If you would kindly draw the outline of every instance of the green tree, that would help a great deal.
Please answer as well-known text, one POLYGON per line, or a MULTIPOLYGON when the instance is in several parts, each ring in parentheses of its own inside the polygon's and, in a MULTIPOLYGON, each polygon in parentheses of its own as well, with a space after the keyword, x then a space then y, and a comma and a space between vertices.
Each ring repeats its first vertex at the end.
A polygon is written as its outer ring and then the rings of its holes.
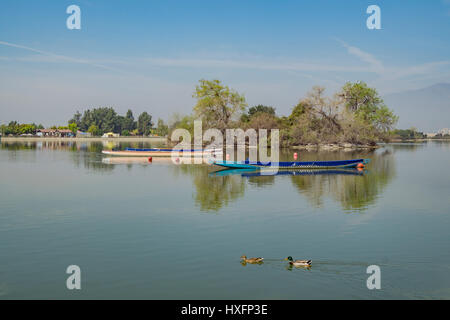
POLYGON ((93 137, 94 136, 100 136, 102 133, 100 129, 94 124, 93 124, 88 128, 87 132, 91 133, 93 137))
POLYGON ((126 130, 130 132, 136 129, 136 122, 134 121, 134 117, 132 112, 133 111, 129 109, 126 114, 122 121, 121 128, 122 130, 126 130))
POLYGON ((419 132, 415 127, 410 127, 412 128, 404 130, 398 129, 393 131, 393 135, 397 138, 399 138, 403 140, 414 139, 421 139, 425 138, 425 136, 423 132, 419 132))
POLYGON ((196 86, 196 90, 193 97, 197 99, 197 103, 194 108, 195 116, 201 118, 204 122, 204 126, 208 128, 216 128, 223 131, 229 127, 234 117, 239 116, 244 111, 247 106, 244 96, 239 94, 235 91, 224 85, 218 80, 214 80, 210 81, 206 80, 200 80, 200 84, 196 86))
POLYGON ((73 123, 69 123, 68 126, 69 130, 71 130, 74 135, 76 135, 78 131, 78 128, 76 123, 74 121, 73 123))
POLYGON ((365 82, 358 82, 356 83, 346 83, 342 89, 338 96, 343 99, 346 111, 353 113, 359 119, 372 126, 381 134, 388 133, 398 121, 398 117, 385 105, 383 100, 374 88, 369 88, 365 82))
POLYGON ((137 127, 139 134, 142 135, 146 136, 150 134, 153 124, 151 120, 152 120, 152 116, 147 113, 148 112, 144 112, 138 117, 137 127))
POLYGON ((16 121, 10 121, 7 127, 6 133, 4 134, 9 135, 15 135, 19 134, 19 123, 16 121))
POLYGON ((21 134, 35 134, 36 132, 36 128, 34 124, 20 124, 19 127, 18 132, 16 133, 21 134))
POLYGON ((300 101, 293 109, 291 113, 287 119, 288 125, 293 125, 299 117, 305 113, 307 108, 307 105, 302 101, 300 101))
POLYGON ((71 119, 67 122, 70 124, 74 123, 74 125, 75 123, 77 127, 81 127, 81 120, 82 116, 80 112, 78 110, 71 119))
POLYGON ((248 115, 251 117, 256 114, 260 113, 264 113, 275 116, 275 108, 274 108, 270 106, 265 106, 260 104, 260 105, 255 106, 250 108, 248 111, 248 115))
POLYGON ((249 122, 253 116, 255 116, 261 114, 267 114, 273 116, 275 116, 275 108, 269 106, 265 106, 260 104, 261 105, 254 106, 249 109, 247 113, 242 115, 241 118, 241 122, 249 122))
POLYGON ((182 115, 178 113, 173 113, 175 114, 172 114, 169 120, 169 124, 170 132, 174 130, 175 129, 180 128, 188 130, 192 135, 193 133, 194 121, 194 117, 190 115, 182 115))
POLYGON ((168 126, 166 125, 162 119, 158 119, 157 124, 156 133, 160 136, 165 136, 167 135, 169 130, 168 131, 168 126))
POLYGON ((131 109, 128 109, 128 110, 126 114, 126 118, 133 120, 134 120, 134 118, 133 113, 131 109))
POLYGON ((100 108, 95 108, 91 110, 86 110, 81 118, 79 128, 83 131, 88 131, 88 128, 92 125, 97 126, 102 133, 107 132, 121 132, 121 123, 120 118, 117 114, 113 108, 105 107, 100 108))

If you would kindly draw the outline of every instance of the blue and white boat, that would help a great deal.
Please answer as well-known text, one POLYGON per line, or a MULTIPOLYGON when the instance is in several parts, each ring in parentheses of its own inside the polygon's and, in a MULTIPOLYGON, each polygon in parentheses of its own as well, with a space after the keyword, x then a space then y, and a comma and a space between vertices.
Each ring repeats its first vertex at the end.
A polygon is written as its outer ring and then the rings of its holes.
POLYGON ((227 168, 242 169, 252 169, 256 170, 264 168, 269 168, 281 170, 315 169, 348 168, 352 168, 363 167, 370 162, 370 159, 354 159, 352 160, 322 161, 294 162, 270 162, 266 163, 258 162, 253 162, 248 160, 244 161, 230 161, 216 160, 212 162, 212 164, 223 167, 227 168))

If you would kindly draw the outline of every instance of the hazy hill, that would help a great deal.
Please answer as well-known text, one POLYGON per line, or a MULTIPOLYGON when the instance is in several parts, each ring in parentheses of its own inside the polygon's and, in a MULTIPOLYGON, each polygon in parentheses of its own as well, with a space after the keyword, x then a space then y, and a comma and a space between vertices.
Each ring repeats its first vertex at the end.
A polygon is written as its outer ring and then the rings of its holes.
POLYGON ((383 97, 388 107, 392 109, 400 118, 397 127, 402 129, 406 129, 415 126, 419 131, 430 132, 435 132, 440 129, 450 127, 450 83, 441 83, 426 88, 415 90, 401 92, 387 95, 383 97))

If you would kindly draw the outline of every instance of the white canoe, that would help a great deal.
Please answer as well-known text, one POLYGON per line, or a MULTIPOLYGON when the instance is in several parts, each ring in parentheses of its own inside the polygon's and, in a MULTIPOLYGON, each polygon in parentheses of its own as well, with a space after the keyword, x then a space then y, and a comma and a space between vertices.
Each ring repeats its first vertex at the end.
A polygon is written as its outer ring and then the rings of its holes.
POLYGON ((172 155, 179 157, 210 157, 216 155, 222 155, 223 153, 222 149, 197 150, 175 151, 171 149, 127 149, 118 151, 114 150, 103 150, 102 153, 111 156, 136 157, 172 157, 172 155))

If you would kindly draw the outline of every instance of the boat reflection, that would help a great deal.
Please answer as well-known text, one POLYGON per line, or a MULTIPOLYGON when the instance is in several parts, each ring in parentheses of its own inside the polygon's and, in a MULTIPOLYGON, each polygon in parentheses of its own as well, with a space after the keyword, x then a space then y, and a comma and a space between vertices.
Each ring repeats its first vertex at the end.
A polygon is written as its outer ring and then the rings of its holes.
MULTIPOLYGON (((345 212, 364 212, 379 201, 389 184, 396 175, 396 167, 395 154, 397 150, 417 151, 420 146, 411 147, 406 145, 388 145, 374 152, 363 151, 345 152, 302 152, 301 159, 305 161, 322 160, 342 160, 352 158, 372 158, 368 170, 342 169, 285 170, 275 171, 268 169, 226 169, 217 171, 214 166, 202 164, 196 165, 185 165, 181 158, 179 165, 175 165, 171 158, 153 158, 151 163, 147 157, 132 158, 114 157, 106 157, 100 153, 105 148, 101 142, 64 142, 55 140, 51 141, 18 143, 18 142, 1 142, 0 150, 8 150, 5 156, 9 162, 23 159, 36 162, 41 156, 48 161, 45 157, 56 151, 64 151, 73 163, 75 168, 86 168, 90 173, 103 174, 123 173, 119 168, 125 166, 130 170, 144 166, 151 170, 164 172, 175 188, 182 179, 187 180, 195 205, 203 212, 216 212, 244 198, 247 190, 271 188, 271 192, 280 192, 281 198, 289 187, 299 196, 291 201, 307 201, 313 208, 323 208, 329 199, 345 212)), ((120 148, 133 147, 154 147, 148 144, 140 145, 126 143, 120 145, 120 148)), ((287 161, 293 157, 288 151, 280 155, 280 160, 287 161)), ((245 205, 247 201, 242 201, 241 205, 245 205)))
POLYGON ((325 169, 303 170, 275 170, 267 169, 263 170, 241 169, 226 169, 213 172, 209 174, 212 177, 219 177, 233 175, 240 175, 243 177, 249 177, 272 176, 297 176, 320 175, 363 175, 368 172, 367 170, 349 169, 325 169))

